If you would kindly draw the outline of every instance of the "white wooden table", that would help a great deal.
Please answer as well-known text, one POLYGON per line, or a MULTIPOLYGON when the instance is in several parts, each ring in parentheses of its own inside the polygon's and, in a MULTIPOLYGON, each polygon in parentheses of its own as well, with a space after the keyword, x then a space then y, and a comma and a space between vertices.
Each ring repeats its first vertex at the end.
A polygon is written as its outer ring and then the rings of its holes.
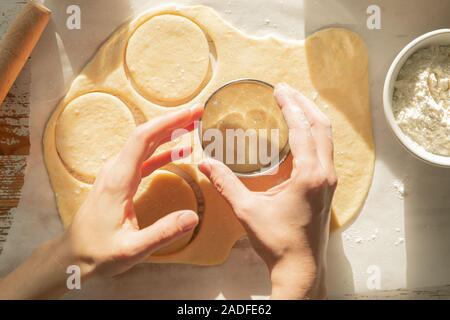
MULTIPOLYGON (((450 199, 449 195, 450 171, 424 165, 406 153, 396 141, 386 124, 382 111, 381 92, 385 74, 396 53, 414 37, 437 28, 449 27, 450 1, 428 0, 380 0, 376 1, 356 0, 305 0, 305 27, 306 35, 326 26, 344 26, 360 33, 367 43, 370 54, 370 74, 374 128, 377 150, 377 162, 374 183, 365 208, 354 224, 342 233, 334 234, 331 239, 329 263, 331 263, 329 285, 332 298, 349 299, 450 299, 450 263, 450 199), (381 264, 389 290, 365 292, 366 267, 372 264, 381 264), (368 31, 365 24, 367 15, 365 11, 369 4, 378 4, 382 10, 382 30, 368 31), (380 230, 387 229, 377 243, 357 244, 355 238, 369 236, 374 225, 381 225, 380 230), (393 181, 400 181, 406 192, 396 197, 393 181), (394 241, 397 237, 406 239, 397 257, 394 241), (390 223, 383 213, 387 209, 395 213, 392 219, 396 224, 390 223), (371 249, 374 257, 382 256, 385 249, 385 259, 371 258, 371 249), (387 197, 379 198, 386 193, 392 193, 392 198, 387 197), (400 261, 398 266, 393 266, 393 261, 400 261), (325 10, 333 15, 320 14, 325 10), (396 269, 406 269, 403 273, 396 269), (397 224, 400 231, 394 230, 397 224)), ((14 217, 12 208, 18 205, 29 146, 28 129, 30 69, 27 65, 0 110, 0 254, 14 217)), ((25 2, 16 0, 3 0, 0 4, 0 35, 4 32, 8 24, 25 2)), ((236 0, 230 1, 234 13, 228 17, 233 23, 245 29, 245 19, 236 16, 239 6, 236 0)), ((212 0, 196 1, 186 0, 185 3, 203 3, 224 11, 225 3, 212 0)), ((60 9, 64 7, 63 0, 47 2, 60 9)), ((132 7, 139 8, 147 1, 135 0, 132 7)), ((271 0, 277 5, 284 6, 287 1, 271 0)), ((261 22, 262 34, 270 27, 261 22)), ((82 53, 84 49, 74 47, 77 53, 82 53)))

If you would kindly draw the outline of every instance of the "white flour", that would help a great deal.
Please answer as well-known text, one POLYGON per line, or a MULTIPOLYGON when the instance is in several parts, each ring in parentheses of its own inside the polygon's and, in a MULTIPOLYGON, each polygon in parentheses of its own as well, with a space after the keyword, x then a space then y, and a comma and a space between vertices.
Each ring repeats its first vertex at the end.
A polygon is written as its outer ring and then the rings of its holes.
POLYGON ((419 50, 408 59, 400 72, 395 85, 393 100, 393 109, 396 120, 405 134, 428 151, 437 155, 450 156, 450 90, 449 86, 450 70, 450 46, 434 46, 419 50))

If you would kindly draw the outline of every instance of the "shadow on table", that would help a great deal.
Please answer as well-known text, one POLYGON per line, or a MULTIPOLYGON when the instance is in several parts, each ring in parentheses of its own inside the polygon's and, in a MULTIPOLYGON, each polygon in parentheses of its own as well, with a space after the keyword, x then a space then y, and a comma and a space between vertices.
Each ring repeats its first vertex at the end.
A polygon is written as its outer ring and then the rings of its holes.
POLYGON ((405 201, 405 226, 407 257, 407 280, 408 288, 415 288, 446 285, 450 283, 450 170, 431 166, 412 158, 409 170, 412 174, 405 181, 406 196, 405 201))
POLYGON ((229 258, 223 265, 212 267, 203 267, 183 265, 165 264, 161 265, 149 264, 138 265, 128 272, 112 279, 106 279, 93 281, 87 284, 85 291, 71 293, 67 295, 65 299, 75 299, 79 298, 96 299, 170 299, 178 300, 193 299, 203 300, 216 298, 237 299, 251 299, 251 297, 270 296, 270 283, 269 274, 263 262, 250 247, 247 240, 242 240, 237 248, 233 249, 229 258))
MULTIPOLYGON (((368 32, 365 25, 367 17, 366 8, 374 2, 367 0, 305 0, 306 22, 305 30, 307 35, 326 27, 344 27, 365 35, 369 53, 373 128, 375 134, 377 162, 387 166, 393 175, 405 183, 404 215, 407 268, 407 287, 412 288, 450 284, 450 278, 450 170, 433 167, 423 163, 409 155, 397 141, 385 120, 382 100, 384 79, 390 64, 398 53, 409 41, 426 32, 441 28, 448 28, 448 17, 447 13, 450 9, 450 2, 446 3, 439 0, 431 0, 426 2, 419 0, 377 1, 381 9, 382 29, 368 32), (319 13, 326 10, 333 13, 333 17, 319 13), (347 14, 352 11, 360 13, 356 18, 347 14), (421 12, 426 12, 431 19, 424 20, 421 12)), ((331 247, 338 244, 330 242, 331 251, 336 250, 331 247)), ((386 202, 383 206, 390 206, 386 202)))
POLYGON ((343 296, 343 292, 346 295, 353 294, 355 291, 352 268, 346 256, 344 251, 341 231, 335 231, 330 237, 328 250, 327 269, 327 284, 328 294, 331 299, 341 299, 343 296))

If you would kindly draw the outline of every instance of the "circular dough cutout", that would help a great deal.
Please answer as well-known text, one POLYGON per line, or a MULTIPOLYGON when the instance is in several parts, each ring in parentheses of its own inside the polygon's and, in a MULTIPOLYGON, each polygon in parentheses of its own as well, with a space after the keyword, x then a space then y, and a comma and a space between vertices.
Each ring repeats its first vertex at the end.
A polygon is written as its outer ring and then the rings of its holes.
POLYGON ((129 109, 121 100, 110 94, 96 92, 83 95, 75 99, 69 103, 59 117, 56 123, 55 136, 56 148, 61 159, 71 172, 78 178, 92 182, 100 169, 107 160, 118 153, 136 126, 133 115, 129 109))
MULTIPOLYGON (((188 182, 178 175, 169 171, 161 170, 157 170, 150 176, 142 181, 134 201, 134 206, 140 228, 142 229, 151 225, 163 217, 170 213, 182 210, 191 210, 197 213, 198 209, 197 197, 188 182)), ((179 251, 188 245, 192 239, 195 229, 176 241, 156 251, 153 255, 167 255, 179 251)))
POLYGON ((130 78, 137 91, 148 100, 166 106, 174 106, 191 100, 201 89, 208 77, 210 64, 210 56, 208 41, 201 28, 188 19, 177 15, 163 14, 152 18, 140 26, 129 39, 126 55, 126 63, 130 78))

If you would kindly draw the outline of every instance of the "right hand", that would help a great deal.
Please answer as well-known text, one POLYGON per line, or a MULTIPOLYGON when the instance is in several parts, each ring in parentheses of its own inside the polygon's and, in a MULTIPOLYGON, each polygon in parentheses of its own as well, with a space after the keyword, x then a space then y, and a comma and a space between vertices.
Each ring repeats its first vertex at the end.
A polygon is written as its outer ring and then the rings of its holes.
POLYGON ((151 120, 139 126, 128 140, 118 155, 107 162, 100 172, 90 193, 76 215, 71 225, 61 239, 66 249, 61 251, 61 264, 68 260, 82 267, 82 275, 90 276, 95 275, 114 276, 124 272, 136 264, 144 261, 155 251, 192 231, 198 223, 198 217, 195 212, 184 210, 171 213, 146 228, 140 229, 134 208, 133 201, 135 194, 142 179, 161 167, 173 161, 172 155, 188 156, 191 152, 190 148, 177 148, 154 154, 158 147, 170 140, 174 131, 180 128, 184 128, 192 132, 195 123, 202 115, 203 107, 198 105, 191 108, 171 113, 151 120))
POLYGON ((213 159, 207 159, 199 165, 200 170, 207 176, 230 204, 238 218, 246 230, 251 244, 267 265, 271 273, 272 287, 272 298, 292 299, 297 298, 322 298, 326 296, 326 289, 324 284, 326 247, 328 240, 331 203, 337 182, 333 159, 333 148, 331 123, 313 102, 286 84, 279 84, 275 90, 275 96, 282 110, 289 128, 289 143, 294 158, 292 176, 283 183, 265 192, 250 192, 226 165, 213 159))

